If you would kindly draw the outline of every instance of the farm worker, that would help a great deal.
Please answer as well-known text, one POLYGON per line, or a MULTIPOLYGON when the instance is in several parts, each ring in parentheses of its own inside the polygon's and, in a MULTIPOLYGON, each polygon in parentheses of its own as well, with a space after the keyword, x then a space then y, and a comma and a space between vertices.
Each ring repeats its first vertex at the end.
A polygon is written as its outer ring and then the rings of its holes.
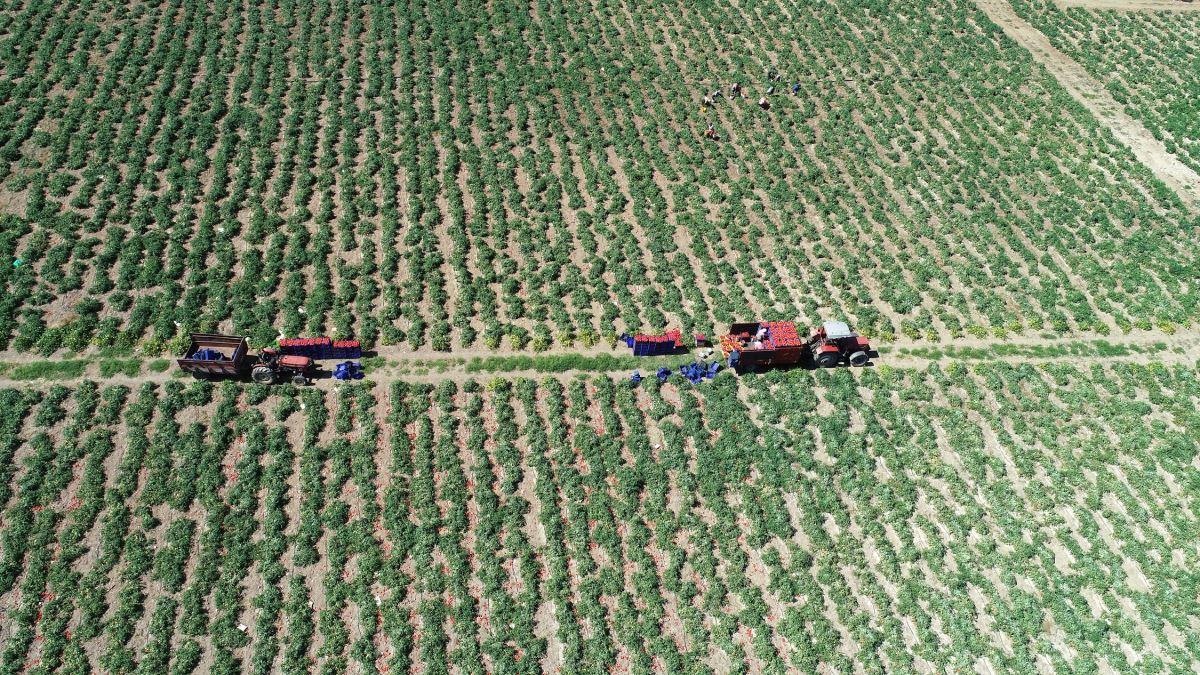
POLYGON ((711 96, 705 95, 702 100, 703 105, 707 107, 707 106, 711 106, 714 104, 714 100, 711 96))
POLYGON ((754 349, 762 349, 763 347, 763 342, 760 340, 754 340, 751 344, 751 348, 754 349))
POLYGON ((796 82, 793 86, 791 90, 793 95, 797 94, 800 88, 800 83, 796 82))
POLYGON ((766 338, 767 332, 767 328, 764 326, 760 326, 757 331, 755 337, 756 340, 762 340, 766 338))
POLYGON ((764 110, 768 110, 770 106, 766 98, 761 96, 758 103, 759 107, 764 110))
POLYGON ((722 91, 719 89, 713 92, 710 99, 714 100, 723 96, 722 91))
POLYGON ((767 80, 772 81, 776 80, 780 77, 777 72, 774 67, 775 66, 771 66, 767 68, 767 80))
POLYGON ((730 89, 731 89, 731 94, 737 94, 741 91, 740 84, 735 82, 736 83, 733 83, 730 89))
POLYGON ((775 90, 775 86, 769 86, 767 90, 767 95, 773 95, 775 90))

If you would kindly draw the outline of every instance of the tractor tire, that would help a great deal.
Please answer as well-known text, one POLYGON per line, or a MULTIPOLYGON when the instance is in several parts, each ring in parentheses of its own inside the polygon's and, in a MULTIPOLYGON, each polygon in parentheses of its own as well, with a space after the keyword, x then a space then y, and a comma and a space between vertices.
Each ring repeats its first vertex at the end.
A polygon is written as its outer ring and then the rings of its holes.
POLYGON ((259 365, 252 370, 251 377, 254 382, 264 384, 273 384, 276 379, 276 372, 268 366, 263 365, 259 365))
POLYGON ((299 386, 303 386, 308 384, 308 379, 302 374, 298 373, 292 376, 292 384, 299 386))
POLYGON ((867 364, 869 360, 868 354, 864 351, 856 351, 849 356, 849 363, 853 366, 863 366, 867 364))
POLYGON ((816 357, 816 362, 819 367, 824 368, 832 368, 837 366, 841 360, 840 354, 832 352, 823 352, 816 357))
POLYGON ((207 373, 196 371, 190 373, 194 379, 202 381, 209 379, 209 375, 207 373))

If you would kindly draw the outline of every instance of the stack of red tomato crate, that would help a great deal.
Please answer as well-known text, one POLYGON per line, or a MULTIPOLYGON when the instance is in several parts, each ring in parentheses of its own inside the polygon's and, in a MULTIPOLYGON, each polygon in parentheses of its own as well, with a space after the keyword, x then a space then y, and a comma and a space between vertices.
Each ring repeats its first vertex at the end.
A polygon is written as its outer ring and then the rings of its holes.
POLYGON ((801 337, 797 330, 794 322, 788 321, 773 321, 760 324, 768 329, 767 335, 771 348, 777 348, 794 347, 803 345, 805 342, 801 337))

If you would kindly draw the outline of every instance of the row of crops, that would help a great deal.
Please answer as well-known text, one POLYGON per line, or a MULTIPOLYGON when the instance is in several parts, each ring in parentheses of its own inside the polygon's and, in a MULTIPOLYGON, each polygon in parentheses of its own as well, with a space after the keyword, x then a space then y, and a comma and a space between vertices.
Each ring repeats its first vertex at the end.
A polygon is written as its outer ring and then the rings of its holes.
POLYGON ((781 373, 739 380, 725 375, 702 387, 582 379, 346 388, 335 392, 194 384, 0 390, 0 609, 0 672, 126 673, 771 672, 925 671, 932 667, 1029 672, 1030 663, 1063 671, 1105 664, 1119 672, 1178 672, 1196 667, 1200 646, 1197 451, 1200 373, 1192 369, 1116 364, 1085 369, 1062 365, 781 373))
POLYGON ((1192 12, 1127 12, 1091 10, 1079 8, 1062 9, 1047 0, 1014 0, 1014 7, 1049 38, 1053 44, 1099 79, 1130 115, 1142 122, 1169 151, 1194 170, 1200 171, 1200 125, 1195 116, 1196 100, 1200 93, 1200 72, 1193 46, 1200 31, 1200 15, 1192 12))
POLYGON ((151 2, 12 0, 0 11, 0 347, 48 353, 100 345, 156 351, 180 334, 199 329, 251 334, 261 344, 277 335, 325 334, 442 350, 474 345, 541 349, 673 324, 707 333, 735 318, 847 318, 870 335, 944 336, 1020 330, 1115 331, 1184 325, 1196 310, 1197 292, 1185 273, 1196 254, 1173 236, 1189 220, 1178 201, 967 0, 811 2, 756 0, 696 8, 690 3, 489 2, 488 12, 459 3, 155 1, 151 2), (800 91, 776 96, 768 113, 746 101, 723 101, 701 114, 700 95, 739 79, 757 96, 772 64, 800 91), (700 133, 710 118, 725 141, 708 143, 700 133))

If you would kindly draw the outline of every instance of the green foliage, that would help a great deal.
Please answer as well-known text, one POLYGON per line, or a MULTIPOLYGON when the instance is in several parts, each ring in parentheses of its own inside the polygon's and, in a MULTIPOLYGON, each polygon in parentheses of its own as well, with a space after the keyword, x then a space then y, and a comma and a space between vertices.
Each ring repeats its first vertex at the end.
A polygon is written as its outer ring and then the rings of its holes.
POLYGON ((119 374, 128 377, 133 377, 137 376, 141 369, 143 362, 139 359, 104 359, 99 361, 99 369, 101 377, 111 377, 119 374))
MULTIPOLYGON (((1104 83, 1109 93, 1133 117, 1145 125, 1170 153, 1195 170, 1200 170, 1200 149, 1195 145, 1200 136, 1200 125, 1182 100, 1181 92, 1195 91, 1200 84, 1200 76, 1194 67, 1194 55, 1184 46, 1200 32, 1200 19, 1187 12, 1133 12, 1065 11, 1047 0, 1015 0, 1014 8, 1044 32, 1054 45, 1104 83)), ((1174 330, 1173 321, 1163 320, 1158 327, 1166 332, 1174 330)))
MULTIPOLYGON (((319 334, 443 351, 467 347, 543 350, 613 341, 623 331, 657 331, 669 325, 709 333, 754 309, 769 318, 819 319, 829 306, 871 337, 947 338, 960 335, 1185 327, 1197 308, 1188 249, 1177 245, 1181 224, 1195 223, 1181 203, 968 1, 920 0, 896 7, 767 1, 752 9, 655 1, 628 11, 567 4, 536 12, 509 4, 482 14, 375 2, 267 10, 190 1, 127 6, 17 2, 4 29, 11 42, 0 57, 4 124, 0 140, 0 188, 13 206, 0 222, 0 348, 47 355, 65 350, 177 355, 192 331, 226 330, 265 345, 278 335, 319 334), (699 114, 702 93, 737 79, 756 97, 765 93, 769 66, 782 74, 770 111, 727 98, 699 114), (724 140, 714 143, 700 133, 710 119, 724 140)), ((1186 95, 1197 84, 1187 48, 1195 20, 1143 18, 1141 13, 1061 12, 1042 0, 1022 0, 1018 8, 1057 30, 1047 31, 1186 161, 1196 163, 1196 124, 1186 95)))
POLYGON ((971 663, 983 658, 1005 670, 1062 653, 1048 641, 1030 640, 1053 614, 1060 643, 1116 662, 1154 636, 1166 658, 1187 658, 1176 640, 1199 610, 1195 580, 1180 572, 1194 556, 1178 546, 1198 535, 1183 510, 1195 509, 1200 371, 1117 361, 1093 367, 960 360, 927 369, 780 371, 718 379, 696 388, 650 380, 635 388, 611 377, 420 384, 397 382, 385 393, 357 383, 331 391, 172 382, 130 390, 90 383, 0 394, 0 501, 6 506, 0 538, 0 592, 16 593, 4 663, 28 665, 37 634, 43 666, 70 670, 91 652, 106 671, 192 671, 202 662, 227 672, 310 672, 313 658, 341 669, 387 663, 388 669, 446 671, 455 663, 512 663, 538 670, 555 639, 565 659, 606 669, 626 659, 681 671, 719 649, 734 670, 865 669, 881 653, 899 670, 916 669, 917 660, 971 663), (848 639, 860 649, 851 657, 839 647, 848 639))
POLYGON ((1057 359, 1068 357, 1125 357, 1139 354, 1152 355, 1167 351, 1168 345, 1163 342, 1139 344, 1128 344, 1114 343, 1102 340, 1088 341, 1072 341, 1018 344, 1014 343, 999 343, 981 347, 962 347, 951 344, 935 348, 919 347, 897 349, 898 353, 936 360, 943 359, 988 360, 1008 358, 1057 359))
POLYGON ((39 361, 15 365, 7 369, 5 375, 12 380, 62 379, 73 379, 81 377, 89 364, 88 360, 73 360, 39 361))

